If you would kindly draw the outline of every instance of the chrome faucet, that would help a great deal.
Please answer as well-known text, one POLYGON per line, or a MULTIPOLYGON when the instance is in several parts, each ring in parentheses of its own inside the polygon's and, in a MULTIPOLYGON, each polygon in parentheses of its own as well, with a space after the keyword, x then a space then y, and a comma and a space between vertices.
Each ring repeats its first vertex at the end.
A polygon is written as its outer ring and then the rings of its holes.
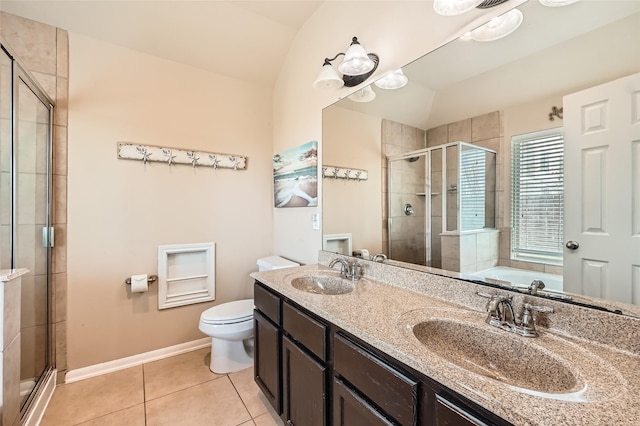
POLYGON ((373 255, 371 260, 375 262, 383 263, 386 259, 387 261, 387 257, 386 255, 382 253, 378 253, 378 254, 373 255))
POLYGON ((355 261, 350 263, 345 260, 341 258, 335 258, 329 263, 329 267, 332 268, 338 263, 340 263, 341 267, 340 273, 341 277, 355 281, 360 278, 360 272, 361 266, 355 261))
POLYGON ((482 292, 477 292, 478 295, 489 299, 486 308, 488 315, 485 322, 490 325, 525 337, 537 337, 538 333, 536 330, 532 311, 544 313, 553 313, 553 308, 542 306, 537 306, 526 303, 524 304, 522 317, 519 323, 516 319, 512 303, 512 296, 498 295, 493 295, 482 292))
POLYGON ((539 292, 537 291, 545 288, 545 283, 541 280, 536 280, 533 280, 531 284, 529 285, 528 290, 531 295, 535 295, 539 292))

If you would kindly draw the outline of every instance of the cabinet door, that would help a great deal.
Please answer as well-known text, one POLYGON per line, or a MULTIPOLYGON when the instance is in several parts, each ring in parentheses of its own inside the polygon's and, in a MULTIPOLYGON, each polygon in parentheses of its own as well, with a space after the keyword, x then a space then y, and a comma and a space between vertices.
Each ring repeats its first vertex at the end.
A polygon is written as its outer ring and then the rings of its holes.
POLYGON ((356 425, 379 426, 392 426, 395 424, 387 419, 372 406, 355 392, 349 388, 341 381, 334 377, 333 386, 333 425, 338 426, 351 426, 356 425))
POLYGON ((318 362, 284 335, 282 341, 283 410, 283 419, 288 426, 323 426, 327 425, 326 412, 327 401, 326 397, 327 367, 318 362))
POLYGON ((263 392, 265 396, 277 413, 281 413, 281 377, 280 373, 281 357, 281 348, 280 341, 281 331, 275 326, 257 310, 254 313, 254 371, 255 381, 263 392))
POLYGON ((464 409, 454 404, 450 401, 436 394, 435 409, 435 420, 434 424, 437 426, 487 426, 487 423, 486 423, 464 409))

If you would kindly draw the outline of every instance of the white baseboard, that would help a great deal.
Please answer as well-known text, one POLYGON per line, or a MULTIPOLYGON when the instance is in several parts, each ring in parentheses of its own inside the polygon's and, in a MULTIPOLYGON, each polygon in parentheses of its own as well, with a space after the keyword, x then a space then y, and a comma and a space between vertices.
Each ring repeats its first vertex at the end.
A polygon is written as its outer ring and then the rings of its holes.
POLYGON ((65 383, 70 383, 136 366, 146 363, 166 358, 206 347, 211 345, 211 338, 207 337, 200 339, 156 350, 111 361, 68 371, 65 377, 65 383))

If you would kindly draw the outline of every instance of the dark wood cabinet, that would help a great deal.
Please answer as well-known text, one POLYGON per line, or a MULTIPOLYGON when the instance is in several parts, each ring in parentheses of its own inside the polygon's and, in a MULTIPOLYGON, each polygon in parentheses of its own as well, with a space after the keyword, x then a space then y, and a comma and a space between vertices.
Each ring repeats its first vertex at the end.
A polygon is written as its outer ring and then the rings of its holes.
POLYGON ((327 393, 326 389, 327 375, 327 366, 317 361, 304 350, 287 337, 283 335, 282 342, 282 376, 283 386, 282 390, 283 406, 282 418, 288 426, 325 426, 327 422, 326 413, 327 393))
POLYGON ((254 299, 256 307, 254 318, 255 334, 255 380, 286 425, 291 426, 380 426, 386 425, 415 426, 512 426, 508 422, 473 402, 332 324, 264 286, 256 281, 254 299))
POLYGON ((333 425, 338 426, 351 426, 356 425, 379 426, 392 426, 396 424, 389 420, 359 394, 348 386, 344 384, 341 380, 334 378, 333 383, 333 397, 332 412, 333 425))
POLYGON ((435 419, 434 426, 487 426, 489 424, 479 419, 476 415, 472 414, 465 409, 439 395, 435 395, 435 410, 434 408, 435 419))
POLYGON ((259 312, 257 309, 254 313, 254 374, 255 380, 269 402, 279 414, 281 411, 281 375, 280 371, 281 361, 280 329, 259 312))

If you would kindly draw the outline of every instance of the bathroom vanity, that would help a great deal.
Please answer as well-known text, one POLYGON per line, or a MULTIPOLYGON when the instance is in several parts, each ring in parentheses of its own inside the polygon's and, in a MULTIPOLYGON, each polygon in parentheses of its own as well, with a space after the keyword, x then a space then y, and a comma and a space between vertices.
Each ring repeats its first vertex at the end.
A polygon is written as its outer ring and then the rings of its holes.
POLYGON ((585 308, 547 301, 554 313, 535 313, 540 337, 526 338, 485 324, 487 301, 475 293, 500 291, 445 277, 364 261, 364 277, 357 281, 340 279, 338 271, 327 268, 329 259, 320 259, 320 264, 286 270, 255 273, 255 380, 286 425, 573 425, 634 425, 640 417, 639 382, 638 320, 613 314, 591 312, 596 317, 584 320, 585 308), (593 332, 595 323, 615 327, 622 343, 618 345, 585 335, 577 325, 573 335, 566 330, 572 323, 568 317, 574 313, 593 332))

